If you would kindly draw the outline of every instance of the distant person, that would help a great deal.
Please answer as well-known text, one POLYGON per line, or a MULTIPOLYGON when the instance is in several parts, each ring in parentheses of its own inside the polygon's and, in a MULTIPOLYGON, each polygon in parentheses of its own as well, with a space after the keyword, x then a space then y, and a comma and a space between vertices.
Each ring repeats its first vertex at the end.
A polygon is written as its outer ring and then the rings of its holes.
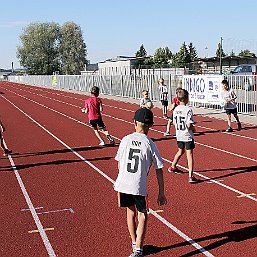
POLYGON ((140 107, 142 108, 146 107, 145 108, 151 109, 153 108, 153 104, 150 98, 149 97, 149 91, 147 90, 143 90, 142 92, 143 98, 140 99, 140 107))
POLYGON ((228 129, 225 131, 230 132, 232 132, 233 131, 231 121, 231 114, 233 114, 237 122, 238 131, 239 129, 240 131, 242 127, 237 112, 237 104, 235 100, 237 97, 233 89, 229 87, 229 84, 227 80, 224 80, 222 81, 223 93, 224 107, 225 110, 227 115, 228 129))
POLYGON ((102 118, 101 112, 103 111, 102 100, 98 97, 100 91, 99 87, 93 86, 91 89, 91 97, 90 97, 85 101, 85 105, 83 109, 82 108, 82 112, 87 113, 88 113, 89 122, 94 131, 95 134, 100 141, 99 145, 103 146, 105 143, 98 130, 98 126, 100 130, 101 129, 106 136, 110 143, 111 144, 115 144, 114 140, 107 130, 102 118))
POLYGON ((166 129, 166 133, 165 131, 164 136, 171 136, 170 132, 170 128, 172 124, 173 120, 173 112, 176 107, 180 104, 180 100, 179 102, 177 95, 178 90, 180 90, 183 88, 179 87, 176 90, 176 97, 175 97, 172 99, 172 103, 170 111, 172 111, 172 113, 168 120, 167 126, 166 129))
POLYGON ((164 118, 168 118, 167 112, 168 102, 168 89, 166 85, 164 84, 164 80, 165 79, 161 78, 158 83, 159 83, 159 98, 161 102, 163 112, 163 116, 164 118))
POLYGON ((147 135, 150 128, 153 124, 153 113, 148 108, 141 108, 135 112, 134 118, 135 132, 126 136, 121 140, 115 160, 118 160, 118 167, 119 171, 117 179, 114 185, 114 190, 118 192, 119 207, 127 207, 127 224, 132 242, 132 253, 129 257, 143 257, 143 246, 146 233, 147 223, 148 218, 146 198, 147 196, 147 184, 149 171, 153 162, 156 173, 159 188, 157 201, 159 205, 162 205, 168 203, 164 194, 164 188, 163 171, 164 163, 155 144, 147 135), (138 226, 136 224, 138 220, 138 226))
POLYGON ((176 166, 182 155, 186 152, 187 159, 188 163, 189 177, 189 183, 195 183, 199 181, 193 176, 194 163, 193 150, 195 148, 194 137, 195 128, 193 124, 194 123, 193 118, 193 114, 192 109, 186 106, 189 100, 189 95, 187 90, 182 89, 177 91, 177 96, 180 103, 174 110, 173 115, 173 121, 176 131, 176 137, 178 148, 178 150, 175 156, 171 166, 168 170, 169 172, 180 173, 176 166))
POLYGON ((1 119, 0 120, 0 126, 1 130, 0 128, 0 133, 1 147, 4 153, 4 155, 8 155, 8 154, 12 153, 12 150, 10 150, 7 148, 6 147, 4 143, 3 132, 5 131, 5 127, 1 119))

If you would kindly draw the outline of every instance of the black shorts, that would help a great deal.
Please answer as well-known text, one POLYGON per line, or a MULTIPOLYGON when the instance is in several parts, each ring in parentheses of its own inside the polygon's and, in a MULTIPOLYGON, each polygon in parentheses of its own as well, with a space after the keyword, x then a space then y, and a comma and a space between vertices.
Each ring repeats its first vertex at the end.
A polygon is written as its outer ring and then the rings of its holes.
POLYGON ((182 141, 177 141, 178 148, 181 149, 192 150, 196 147, 195 146, 194 140, 186 142, 182 141))
POLYGON ((164 106, 168 106, 168 100, 161 100, 161 104, 164 106))
POLYGON ((97 129, 97 124, 100 129, 104 129, 106 127, 102 119, 97 119, 93 120, 90 120, 89 122, 92 128, 97 129))
POLYGON ((120 207, 125 207, 136 206, 136 208, 139 212, 146 213, 148 211, 146 205, 146 197, 144 196, 138 195, 134 195, 122 193, 119 193, 119 201, 120 207))
POLYGON ((237 108, 233 108, 235 109, 226 109, 226 114, 237 114, 237 108))

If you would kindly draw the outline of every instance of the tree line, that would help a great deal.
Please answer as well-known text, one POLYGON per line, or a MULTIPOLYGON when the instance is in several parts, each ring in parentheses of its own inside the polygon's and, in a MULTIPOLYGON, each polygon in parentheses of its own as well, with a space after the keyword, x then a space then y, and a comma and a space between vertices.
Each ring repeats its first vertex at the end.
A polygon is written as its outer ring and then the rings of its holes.
POLYGON ((17 57, 23 67, 27 69, 27 73, 33 75, 37 74, 46 75, 50 75, 57 71, 61 74, 80 74, 80 71, 85 69, 87 51, 80 26, 79 26, 73 22, 66 22, 61 26, 57 23, 54 22, 48 23, 32 23, 26 27, 20 36, 21 45, 17 49, 17 57))
MULTIPOLYGON (((57 71, 61 74, 69 74, 73 75, 78 74, 82 71, 87 63, 87 49, 80 26, 79 26, 73 22, 65 22, 62 26, 54 22, 46 22, 44 23, 31 23, 25 28, 20 36, 21 45, 17 49, 17 57, 24 68, 26 68, 28 74, 50 75, 57 71)), ((190 68, 190 66, 198 57, 196 49, 191 42, 187 45, 184 41, 178 52, 174 53, 167 47, 156 49, 153 55, 148 55, 143 43, 135 54, 138 58, 137 67, 157 68, 162 67, 171 67, 182 68, 186 67, 190 68)), ((235 56, 233 50, 230 54, 226 54, 223 50, 221 44, 218 44, 216 53, 216 57, 235 56)), ((256 55, 247 49, 241 51, 237 56, 252 57, 256 57, 256 55)))

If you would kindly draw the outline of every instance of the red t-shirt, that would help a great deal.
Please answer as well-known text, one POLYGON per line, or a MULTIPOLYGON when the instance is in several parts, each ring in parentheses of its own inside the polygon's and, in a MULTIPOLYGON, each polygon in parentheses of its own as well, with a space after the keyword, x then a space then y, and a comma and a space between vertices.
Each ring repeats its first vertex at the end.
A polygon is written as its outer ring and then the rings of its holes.
POLYGON ((88 116, 89 120, 101 119, 102 118, 100 110, 100 107, 102 103, 101 99, 97 97, 93 96, 92 96, 86 100, 85 103, 85 108, 89 109, 88 110, 88 116))
POLYGON ((176 97, 172 99, 172 104, 175 104, 175 107, 181 104, 180 103, 180 102, 177 97, 176 97))

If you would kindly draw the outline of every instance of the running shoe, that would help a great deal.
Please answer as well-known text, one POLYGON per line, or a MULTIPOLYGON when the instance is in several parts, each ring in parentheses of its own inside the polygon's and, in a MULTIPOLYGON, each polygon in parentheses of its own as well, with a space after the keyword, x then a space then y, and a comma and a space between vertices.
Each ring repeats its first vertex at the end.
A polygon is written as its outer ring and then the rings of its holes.
POLYGON ((227 127, 229 128, 225 131, 228 132, 232 132, 233 131, 232 127, 227 127))
POLYGON ((110 144, 114 145, 115 143, 114 139, 110 136, 112 135, 107 135, 107 139, 109 140, 110 144))
POLYGON ((171 167, 169 167, 168 170, 169 172, 179 174, 184 173, 176 167, 175 168, 171 167))
POLYGON ((12 153, 12 150, 6 149, 4 149, 4 155, 8 155, 8 154, 12 153))
POLYGON ((164 136, 171 136, 171 133, 170 132, 166 132, 165 131, 164 136))
POLYGON ((238 124, 238 130, 241 130, 242 128, 240 121, 238 124))
POLYGON ((144 257, 143 253, 141 251, 139 252, 135 251, 128 257, 144 257))
POLYGON ((193 176, 191 177, 189 177, 189 183, 197 183, 200 181, 193 176))
POLYGON ((105 144, 105 142, 104 141, 100 141, 99 145, 102 146, 106 145, 105 144))

